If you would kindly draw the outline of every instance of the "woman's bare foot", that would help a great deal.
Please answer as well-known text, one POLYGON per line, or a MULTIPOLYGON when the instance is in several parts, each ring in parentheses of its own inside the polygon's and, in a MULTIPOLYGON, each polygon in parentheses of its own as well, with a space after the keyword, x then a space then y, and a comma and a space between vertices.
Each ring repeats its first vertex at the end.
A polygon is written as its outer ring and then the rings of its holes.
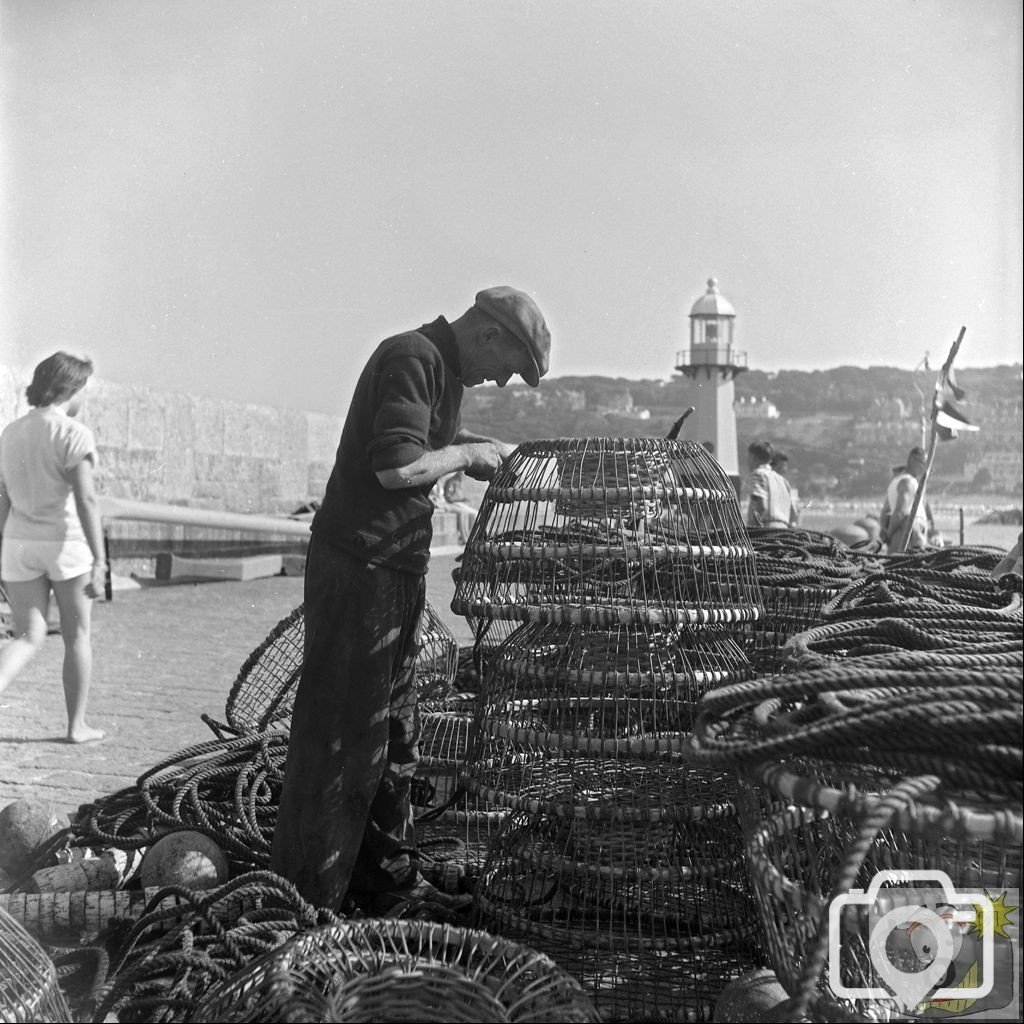
POLYGON ((105 731, 88 726, 83 726, 70 732, 67 737, 67 742, 77 744, 97 742, 105 738, 105 731))

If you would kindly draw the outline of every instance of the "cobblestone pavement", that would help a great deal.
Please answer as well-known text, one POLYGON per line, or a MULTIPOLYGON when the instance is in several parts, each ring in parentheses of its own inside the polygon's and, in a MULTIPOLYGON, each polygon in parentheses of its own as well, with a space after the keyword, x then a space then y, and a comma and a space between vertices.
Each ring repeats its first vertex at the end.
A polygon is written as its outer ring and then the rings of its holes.
MULTIPOLYGON (((204 712, 222 722, 229 690, 247 656, 302 599, 302 578, 276 577, 237 583, 145 585, 139 589, 115 591, 113 601, 95 604, 93 630, 94 674, 88 720, 108 733, 104 741, 79 747, 62 742, 67 722, 60 679, 64 644, 58 635, 49 636, 41 652, 0 698, 0 808, 17 799, 49 800, 59 809, 72 814, 80 805, 135 783, 141 773, 190 746, 210 741, 215 736, 199 716, 204 712)), ((428 579, 428 598, 462 645, 472 642, 467 624, 450 612, 452 555, 433 558, 428 579)))

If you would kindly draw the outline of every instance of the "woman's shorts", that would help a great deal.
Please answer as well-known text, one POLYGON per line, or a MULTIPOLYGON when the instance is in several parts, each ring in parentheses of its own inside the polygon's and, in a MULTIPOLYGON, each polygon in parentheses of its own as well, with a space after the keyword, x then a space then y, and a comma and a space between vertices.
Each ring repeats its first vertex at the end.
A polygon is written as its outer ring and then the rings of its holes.
POLYGON ((9 583, 27 582, 42 577, 57 582, 73 579, 91 571, 94 558, 86 540, 65 540, 59 541, 9 538, 4 537, 0 554, 0 579, 9 583))

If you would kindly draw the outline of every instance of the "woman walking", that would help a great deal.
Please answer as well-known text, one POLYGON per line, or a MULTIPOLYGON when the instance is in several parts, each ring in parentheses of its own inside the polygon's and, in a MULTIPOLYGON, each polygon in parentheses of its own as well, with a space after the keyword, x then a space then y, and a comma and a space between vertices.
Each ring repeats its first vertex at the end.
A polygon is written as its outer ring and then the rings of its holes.
POLYGON ((14 625, 14 638, 0 649, 0 693, 12 682, 40 648, 47 633, 47 616, 51 587, 57 603, 64 646, 63 682, 68 718, 67 741, 75 744, 102 740, 104 732, 86 724, 85 716, 91 678, 92 656, 90 635, 91 599, 103 593, 106 573, 100 516, 92 477, 97 457, 93 433, 73 418, 81 407, 81 392, 93 370, 92 362, 59 351, 37 365, 26 395, 32 410, 7 426, 0 435, 0 577, 7 593, 14 625))

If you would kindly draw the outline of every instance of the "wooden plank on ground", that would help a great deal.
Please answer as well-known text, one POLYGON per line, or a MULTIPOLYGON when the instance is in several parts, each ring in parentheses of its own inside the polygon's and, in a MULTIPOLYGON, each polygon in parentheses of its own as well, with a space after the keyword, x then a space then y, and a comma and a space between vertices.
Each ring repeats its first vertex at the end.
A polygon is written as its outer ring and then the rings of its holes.
POLYGON ((156 559, 156 579, 183 582, 196 582, 217 580, 228 581, 244 581, 280 575, 282 570, 282 554, 272 554, 217 558, 189 558, 169 553, 160 553, 156 559))

